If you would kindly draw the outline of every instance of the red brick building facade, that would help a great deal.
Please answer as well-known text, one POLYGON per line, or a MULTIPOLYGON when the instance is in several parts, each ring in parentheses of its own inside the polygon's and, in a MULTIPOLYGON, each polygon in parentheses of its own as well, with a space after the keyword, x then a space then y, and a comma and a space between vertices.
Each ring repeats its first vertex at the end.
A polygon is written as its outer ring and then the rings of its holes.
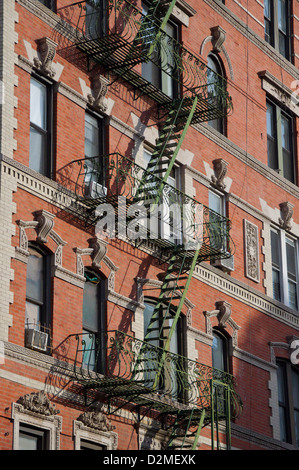
POLYGON ((299 320, 298 85, 298 33, 299 1, 217 0, 138 1, 116 0, 85 2, 22 0, 2 0, 0 8, 1 103, 0 258, 1 299, 0 304, 0 449, 102 450, 225 449, 256 450, 296 450, 299 445, 299 320), (156 203, 162 204, 158 213, 148 209, 156 203))

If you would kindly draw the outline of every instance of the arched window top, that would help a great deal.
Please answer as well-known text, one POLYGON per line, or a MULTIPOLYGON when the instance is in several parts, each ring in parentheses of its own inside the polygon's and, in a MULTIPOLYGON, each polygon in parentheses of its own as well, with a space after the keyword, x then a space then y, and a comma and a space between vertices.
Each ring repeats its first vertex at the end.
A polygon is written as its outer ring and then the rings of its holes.
POLYGON ((222 61, 218 55, 214 53, 210 53, 208 56, 208 67, 216 73, 221 76, 225 78, 225 70, 222 61))
POLYGON ((229 340, 227 335, 221 330, 214 328, 213 331, 212 355, 212 363, 214 368, 227 372, 229 371, 228 350, 228 342, 229 340))

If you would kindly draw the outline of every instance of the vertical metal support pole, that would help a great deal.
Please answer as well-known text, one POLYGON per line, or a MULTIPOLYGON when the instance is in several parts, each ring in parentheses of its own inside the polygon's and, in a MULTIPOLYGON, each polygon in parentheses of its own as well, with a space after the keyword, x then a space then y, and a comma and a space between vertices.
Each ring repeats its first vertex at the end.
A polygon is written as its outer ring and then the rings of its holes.
POLYGON ((227 426, 226 432, 227 450, 231 450, 231 392, 229 386, 228 385, 227 389, 226 399, 227 413, 226 419, 227 421, 226 428, 227 426))
POLYGON ((213 451, 215 446, 214 439, 214 405, 213 386, 213 381, 211 378, 210 383, 210 387, 211 405, 211 443, 212 449, 213 451))

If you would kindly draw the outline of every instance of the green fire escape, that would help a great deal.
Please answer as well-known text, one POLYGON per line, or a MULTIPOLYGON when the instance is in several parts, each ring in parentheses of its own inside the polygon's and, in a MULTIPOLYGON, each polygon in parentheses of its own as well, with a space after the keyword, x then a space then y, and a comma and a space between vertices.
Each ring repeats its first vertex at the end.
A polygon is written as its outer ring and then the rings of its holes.
POLYGON ((87 69, 100 66, 112 81, 123 80, 133 88, 134 100, 146 95, 157 104, 160 120, 160 133, 146 169, 139 167, 134 161, 116 153, 72 162, 68 172, 72 180, 72 190, 77 194, 79 203, 88 211, 90 223, 96 224, 100 218, 97 209, 100 204, 112 204, 117 210, 118 219, 123 215, 119 207, 120 196, 125 198, 125 213, 130 206, 146 208, 154 223, 142 225, 136 244, 149 240, 154 243, 167 267, 143 342, 120 332, 108 332, 105 355, 107 359, 106 370, 101 375, 94 372, 95 358, 104 346, 77 334, 76 377, 86 389, 104 393, 109 402, 118 397, 125 404, 133 403, 145 414, 147 409, 155 412, 164 423, 165 416, 170 416, 169 426, 171 430, 168 447, 175 447, 178 439, 182 448, 189 445, 192 435, 192 448, 196 449, 201 428, 211 424, 213 444, 215 427, 218 435, 220 422, 224 422, 227 436, 226 443, 230 447, 230 421, 240 410, 240 400, 234 389, 234 380, 230 375, 170 353, 169 347, 179 319, 196 265, 203 260, 231 256, 230 222, 168 184, 168 180, 189 127, 194 124, 220 118, 229 113, 232 107, 225 80, 213 72, 197 57, 166 33, 166 26, 177 0, 153 0, 146 12, 126 0, 77 2, 57 12, 73 27, 75 48, 85 55, 87 69), (148 63, 172 82, 172 92, 166 93, 141 73, 141 66, 148 63), (169 224, 174 235, 166 237, 161 236, 161 226, 169 224), (90 182, 96 183, 93 195, 85 189, 90 182), (153 337, 161 342, 162 348, 151 346, 153 337), (168 210, 160 210, 161 205, 168 210))

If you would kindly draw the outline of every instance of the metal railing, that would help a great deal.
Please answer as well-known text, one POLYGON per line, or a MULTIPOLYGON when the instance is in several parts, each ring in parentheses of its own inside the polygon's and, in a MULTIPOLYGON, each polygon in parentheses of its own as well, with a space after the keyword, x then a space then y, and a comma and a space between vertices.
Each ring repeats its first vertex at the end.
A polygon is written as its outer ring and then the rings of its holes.
MULTIPOLYGON (((136 65, 143 63, 151 62, 181 87, 184 93, 199 96, 198 111, 194 117, 194 122, 202 122, 223 117, 232 111, 232 102, 227 90, 227 80, 208 67, 201 59, 191 52, 175 39, 159 28, 162 22, 153 16, 149 17, 142 12, 142 10, 127 0, 108 0, 105 7, 100 3, 82 1, 73 3, 58 10, 58 14, 62 17, 65 23, 72 26, 75 31, 75 44, 94 61, 99 63, 107 69, 116 73, 129 81, 137 87, 141 87, 145 93, 149 94, 159 101, 164 98, 155 92, 153 85, 146 81, 134 80, 134 72, 141 73, 140 67, 136 69, 136 65)), ((165 95, 164 102, 168 102, 169 98, 165 95)))
MULTIPOLYGON (((77 200, 89 208, 94 210, 95 224, 102 214, 115 212, 114 222, 118 218, 118 224, 123 219, 123 227, 128 237, 134 240, 147 239, 170 247, 175 244, 180 245, 191 252, 197 242, 201 244, 201 252, 199 260, 230 257, 234 249, 230 234, 231 224, 229 220, 206 206, 165 182, 159 177, 138 165, 133 161, 118 153, 103 156, 74 160, 57 174, 57 181, 76 194, 77 200), (138 211, 139 219, 133 219, 138 211)), ((106 235, 111 235, 108 230, 106 235)))
POLYGON ((242 407, 242 402, 236 390, 235 377, 225 372, 167 351, 158 382, 156 378, 156 372, 160 368, 162 354, 166 354, 162 348, 140 340, 120 331, 108 331, 100 340, 93 335, 85 333, 73 335, 77 345, 74 367, 75 375, 77 381, 88 388, 97 390, 111 397, 120 396, 125 399, 130 396, 133 401, 142 395, 149 401, 149 394, 152 394, 153 400, 158 402, 160 410, 172 406, 176 409, 180 407, 213 410, 217 406, 218 419, 225 419, 228 412, 231 418, 236 418, 240 414, 242 407))

